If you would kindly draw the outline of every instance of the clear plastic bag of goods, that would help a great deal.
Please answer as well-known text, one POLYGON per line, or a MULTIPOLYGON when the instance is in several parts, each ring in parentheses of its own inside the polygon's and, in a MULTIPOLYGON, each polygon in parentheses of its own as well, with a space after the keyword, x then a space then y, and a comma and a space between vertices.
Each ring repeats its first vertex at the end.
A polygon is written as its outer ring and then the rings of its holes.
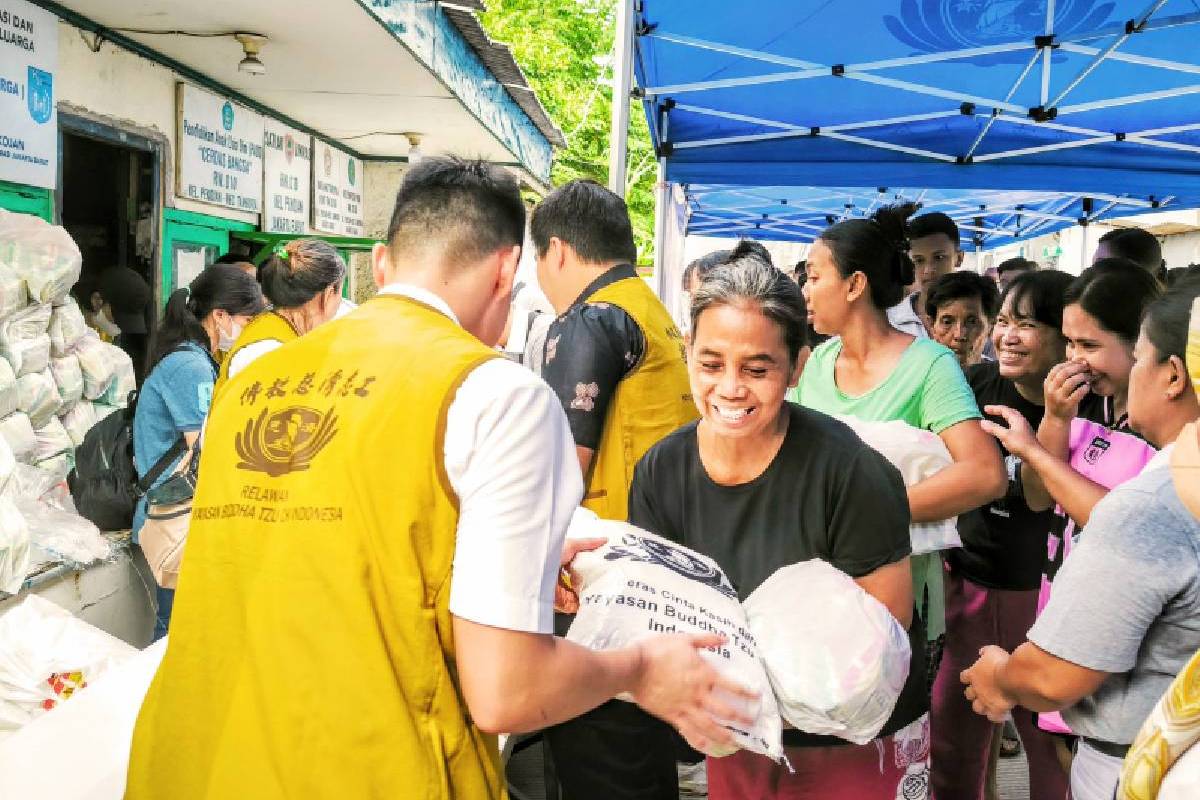
POLYGON ((20 590, 31 563, 31 538, 26 521, 9 498, 0 497, 0 592, 15 594, 20 590))
POLYGON ((53 377, 48 369, 40 373, 33 373, 21 376, 17 379, 18 391, 18 410, 29 417, 32 425, 35 429, 42 427, 57 414, 62 402, 53 377))
POLYGON ((15 373, 12 367, 6 359, 0 358, 0 418, 7 416, 17 410, 18 406, 19 396, 15 373))
POLYGON ((125 795, 132 738, 136 720, 152 680, 157 671, 170 637, 158 641, 127 660, 112 666, 68 702, 57 705, 52 712, 40 716, 0 743, 0 797, 30 800, 121 800, 125 795), (63 754, 70 754, 70 768, 63 769, 63 754))
POLYGON ((104 343, 97 336, 85 335, 74 345, 73 352, 78 357, 84 384, 83 398, 94 401, 103 396, 113 382, 115 375, 115 364, 104 343))
MULTIPOLYGON (((61 485, 65 487, 65 482, 72 466, 71 452, 67 451, 36 463, 35 467, 49 476, 54 482, 56 487, 61 485)), ((56 496, 55 500, 60 503, 64 501, 71 506, 65 510, 74 510, 74 505, 69 492, 69 487, 66 487, 66 493, 60 497, 56 496)))
POLYGON ((84 385, 82 373, 77 355, 68 354, 64 356, 52 358, 50 362, 50 371, 54 379, 61 401, 59 413, 61 414, 73 407, 82 398, 84 385))
POLYGON ((578 554, 573 562, 580 607, 566 638, 597 651, 624 647, 656 633, 720 633, 728 640, 721 647, 700 653, 719 673, 758 694, 758 703, 749 703, 727 695, 728 702, 739 705, 755 721, 750 725, 723 723, 733 735, 735 749, 715 749, 707 755, 721 757, 743 748, 779 760, 783 757, 780 715, 735 590, 716 562, 696 552, 625 523, 601 520, 583 510, 577 513, 570 532, 571 538, 606 537, 608 542, 599 549, 578 554))
MULTIPOLYGON (((65 563, 82 566, 106 560, 112 556, 112 546, 93 523, 75 513, 58 508, 43 500, 24 497, 13 500, 28 524, 33 544, 65 563)), ((53 490, 53 476, 44 473, 53 490)))
POLYGON ((33 457, 36 464, 40 464, 67 452, 73 448, 73 443, 67 431, 58 418, 52 416, 46 424, 39 428, 34 429, 37 446, 33 457))
POLYGON ((64 413, 60 413, 59 419, 71 440, 74 448, 80 446, 87 433, 97 421, 93 404, 89 402, 78 402, 64 413))
POLYGON ((13 369, 15 375, 19 377, 24 375, 44 371, 48 365, 50 356, 50 343, 49 336, 44 333, 29 339, 21 339, 5 342, 0 340, 0 350, 13 369))
POLYGON ((19 604, 0 615, 0 737, 9 734, 70 699, 106 671, 129 660, 138 652, 135 648, 81 620, 50 601, 32 594, 19 604))
POLYGON ((51 340, 52 354, 60 357, 67 354, 70 350, 89 330, 81 310, 73 299, 68 298, 67 302, 53 308, 49 324, 48 331, 51 340))
MULTIPOLYGON (((932 476, 953 463, 953 459, 940 437, 930 431, 923 430, 899 421, 880 422, 864 421, 848 416, 836 416, 838 420, 852 428, 862 441, 884 456, 901 474, 906 486, 910 487, 932 476)), ((957 517, 930 523, 915 523, 909 526, 913 555, 920 555, 963 546, 957 528, 957 517)))
POLYGON ((782 717, 801 731, 834 736, 862 745, 874 739, 889 719, 908 677, 911 655, 908 634, 888 609, 845 574, 822 560, 816 559, 780 568, 748 597, 744 604, 749 627, 758 644, 782 717))
POLYGON ((36 450, 37 444, 33 427, 29 418, 25 413, 15 412, 0 420, 0 438, 4 439, 17 463, 27 464, 32 462, 32 458, 36 450))
POLYGON ((53 312, 53 307, 45 304, 32 304, 21 309, 0 320, 0 338, 6 340, 14 340, 31 339, 47 333, 53 312))
POLYGON ((0 262, 0 320, 7 317, 28 304, 28 296, 25 283, 15 271, 0 262))
POLYGON ((121 348, 111 344, 103 343, 112 366, 114 377, 108 388, 97 401, 116 407, 123 408, 127 406, 129 395, 136 390, 136 377, 132 361, 129 355, 121 348))
POLYGON ((72 286, 80 279, 82 257, 79 248, 64 228, 50 224, 39 218, 29 215, 0 212, 0 264, 6 264, 25 282, 31 299, 38 303, 57 303, 66 298, 72 286))
POLYGON ((29 464, 17 463, 10 477, 0 495, 15 500, 49 500, 53 494, 57 483, 55 476, 35 465, 29 464))

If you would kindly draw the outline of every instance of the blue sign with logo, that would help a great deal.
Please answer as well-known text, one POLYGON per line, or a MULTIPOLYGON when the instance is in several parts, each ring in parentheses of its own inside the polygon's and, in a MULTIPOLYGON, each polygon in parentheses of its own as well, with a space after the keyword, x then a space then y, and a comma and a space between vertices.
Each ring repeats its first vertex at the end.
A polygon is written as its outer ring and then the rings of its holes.
POLYGON ((232 104, 226 100, 222 108, 222 124, 225 131, 232 131, 234 124, 234 110, 232 104))
POLYGON ((29 66, 27 73, 27 105, 31 117, 37 124, 44 124, 51 119, 54 109, 53 84, 53 74, 33 66, 29 66))

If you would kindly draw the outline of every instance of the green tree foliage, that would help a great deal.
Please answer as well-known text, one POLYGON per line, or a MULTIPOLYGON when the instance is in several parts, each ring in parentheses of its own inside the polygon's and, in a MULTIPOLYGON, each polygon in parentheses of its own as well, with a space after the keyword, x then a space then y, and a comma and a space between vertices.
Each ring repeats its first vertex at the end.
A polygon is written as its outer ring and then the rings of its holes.
MULTIPOLYGON (((565 135, 568 148, 557 151, 550 182, 556 186, 577 178, 589 178, 607 184, 612 93, 612 57, 615 27, 615 0, 487 0, 488 10, 479 16, 490 37, 508 44, 546 110, 565 135)), ((641 262, 649 262, 653 255, 654 187, 657 167, 644 112, 639 102, 631 101, 627 186, 627 198, 641 262)))

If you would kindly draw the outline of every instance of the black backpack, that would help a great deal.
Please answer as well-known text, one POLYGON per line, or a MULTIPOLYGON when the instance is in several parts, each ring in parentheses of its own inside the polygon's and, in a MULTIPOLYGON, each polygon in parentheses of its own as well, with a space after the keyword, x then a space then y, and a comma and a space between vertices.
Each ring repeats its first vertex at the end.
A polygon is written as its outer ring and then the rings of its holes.
POLYGON ((132 392, 127 408, 113 412, 90 429, 75 452, 75 466, 68 476, 68 485, 77 511, 103 531, 127 530, 131 527, 136 503, 172 463, 187 450, 183 436, 159 459, 143 479, 138 479, 133 456, 133 421, 138 393, 132 392))

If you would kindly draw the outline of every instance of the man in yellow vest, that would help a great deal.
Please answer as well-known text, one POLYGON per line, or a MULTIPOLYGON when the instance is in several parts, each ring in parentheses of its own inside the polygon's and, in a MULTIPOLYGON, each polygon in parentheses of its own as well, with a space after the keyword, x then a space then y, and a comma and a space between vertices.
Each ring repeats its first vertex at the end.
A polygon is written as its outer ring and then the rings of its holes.
POLYGON ((353 313, 262 356, 230 380, 210 416, 168 648, 139 715, 133 738, 127 799, 325 798, 498 799, 505 795, 494 733, 530 730, 576 716, 623 691, 698 742, 729 741, 713 717, 731 712, 713 693, 731 688, 697 654, 713 637, 656 637, 634 647, 597 654, 551 635, 554 590, 562 562, 580 547, 563 548, 563 533, 583 491, 564 414, 547 386, 491 349, 504 324, 524 230, 524 210, 516 182, 506 171, 483 162, 431 157, 410 169, 398 194, 386 244, 371 254, 380 294, 353 313))
MULTIPOLYGON (((586 487, 583 505, 605 519, 626 520, 634 466, 657 441, 698 416, 691 397, 682 338, 665 307, 635 270, 636 249, 626 205, 620 197, 591 181, 574 181, 550 193, 532 213, 531 236, 536 251, 539 284, 559 315, 548 331, 542 376, 563 402, 586 487)), ((546 735, 567 800, 675 800, 678 796, 675 737, 670 728, 635 707, 613 701, 580 718, 548 730, 546 735)), ((560 632, 569 620, 559 619, 560 632)))

